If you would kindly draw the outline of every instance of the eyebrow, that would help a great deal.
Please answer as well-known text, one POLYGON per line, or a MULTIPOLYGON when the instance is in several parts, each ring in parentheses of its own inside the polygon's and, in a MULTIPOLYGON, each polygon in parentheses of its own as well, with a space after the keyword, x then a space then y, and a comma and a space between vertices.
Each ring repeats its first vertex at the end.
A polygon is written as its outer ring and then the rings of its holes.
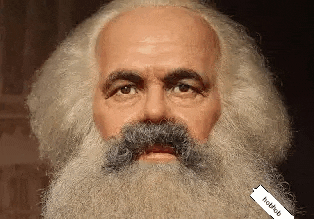
POLYGON ((163 81, 171 82, 175 82, 179 81, 183 79, 194 79, 203 83, 204 83, 204 81, 201 75, 193 70, 191 69, 182 68, 178 68, 170 72, 164 77, 163 81))
POLYGON ((110 74, 106 80, 106 81, 103 88, 104 90, 108 90, 116 81, 120 80, 124 80, 132 82, 136 84, 143 84, 144 82, 143 78, 140 76, 138 72, 130 70, 118 70, 111 73, 110 74))
MULTIPOLYGON (((208 90, 210 86, 209 82, 201 76, 203 74, 198 73, 195 71, 191 69, 185 68, 179 68, 171 71, 161 80, 167 85, 172 85, 177 84, 180 80, 187 79, 193 79, 199 82, 202 87, 206 90, 208 90)), ((136 84, 137 85, 144 85, 144 80, 140 74, 136 71, 130 70, 121 69, 123 70, 112 71, 114 72, 110 73, 104 84, 103 89, 105 91, 109 90, 110 88, 116 81, 120 80, 124 80, 132 82, 136 84)))
POLYGON ((163 78, 163 82, 166 84, 174 84, 178 83, 178 81, 185 79, 193 79, 197 81, 204 87, 209 87, 209 82, 200 75, 203 75, 191 69, 182 68, 178 68, 170 72, 163 78))

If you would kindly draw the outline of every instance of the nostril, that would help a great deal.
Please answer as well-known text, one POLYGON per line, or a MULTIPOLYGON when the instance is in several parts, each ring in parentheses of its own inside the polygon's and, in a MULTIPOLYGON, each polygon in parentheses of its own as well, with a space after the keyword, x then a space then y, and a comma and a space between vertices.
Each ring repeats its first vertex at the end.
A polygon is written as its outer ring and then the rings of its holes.
POLYGON ((163 117, 158 120, 154 120, 156 121, 149 119, 145 119, 140 122, 142 122, 148 124, 160 124, 158 125, 166 124, 170 122, 174 123, 175 122, 173 118, 169 118, 163 117))

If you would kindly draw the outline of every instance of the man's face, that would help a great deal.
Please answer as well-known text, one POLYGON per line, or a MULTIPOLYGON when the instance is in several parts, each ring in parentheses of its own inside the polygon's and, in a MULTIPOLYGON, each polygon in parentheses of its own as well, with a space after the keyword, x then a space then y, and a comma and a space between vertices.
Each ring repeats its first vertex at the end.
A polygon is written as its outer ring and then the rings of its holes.
MULTIPOLYGON (((261 184, 272 191, 276 191, 279 183, 271 181, 280 177, 268 173, 267 161, 252 153, 245 146, 254 145, 255 138, 252 138, 253 129, 239 134, 233 133, 235 129, 243 127, 243 122, 235 119, 230 121, 234 127, 230 127, 228 118, 221 118, 212 132, 211 131, 220 115, 221 104, 217 88, 215 63, 219 62, 219 49, 217 36, 201 17, 187 9, 171 7, 148 8, 146 7, 123 13, 106 25, 99 36, 96 51, 99 65, 100 77, 94 96, 93 111, 95 122, 79 146, 80 150, 69 160, 58 174, 46 195, 44 213, 45 218, 222 218, 269 218, 268 214, 250 198, 251 190, 261 184)), ((286 200, 278 189, 278 200, 286 200)))
MULTIPOLYGON (((96 51, 100 70, 100 79, 95 93, 93 107, 95 122, 103 138, 107 139, 119 135, 124 125, 142 122, 159 123, 166 120, 185 125, 190 135, 196 140, 203 143, 207 140, 209 134, 220 114, 220 99, 216 84, 216 72, 215 65, 219 52, 217 36, 201 17, 186 9, 171 7, 162 7, 160 8, 138 8, 132 11, 122 14, 105 26, 99 37, 96 51)), ((142 155, 139 159, 151 162, 168 162, 177 159, 173 155, 155 145, 154 153, 142 155)))

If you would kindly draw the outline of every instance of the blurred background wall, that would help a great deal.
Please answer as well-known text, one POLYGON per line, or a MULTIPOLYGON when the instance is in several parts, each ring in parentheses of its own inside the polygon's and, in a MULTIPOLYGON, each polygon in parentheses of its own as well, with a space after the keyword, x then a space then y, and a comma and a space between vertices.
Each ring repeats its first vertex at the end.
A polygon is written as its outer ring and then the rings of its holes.
POLYGON ((0 0, 0 121, 0 219, 28 219, 39 218, 41 210, 40 201, 40 195, 44 188, 46 188, 49 182, 49 177, 47 173, 48 166, 38 158, 38 144, 35 138, 30 136, 31 132, 29 126, 27 109, 25 107, 24 100, 29 91, 30 86, 34 72, 38 69, 49 56, 52 51, 56 48, 58 43, 64 39, 71 29, 92 13, 96 11, 105 1, 94 1, 56 0, 0 0))
MULTIPOLYGON (((0 219, 23 218, 28 219, 39 218, 40 210, 40 194, 47 186, 50 178, 47 174, 48 166, 38 158, 38 144, 35 138, 31 136, 28 119, 28 113, 24 103, 25 96, 28 94, 34 71, 39 68, 57 46, 69 33, 71 29, 88 17, 107 1, 102 0, 0 0, 0 219)), ((250 35, 256 40, 267 60, 269 66, 276 74, 276 85, 285 98, 286 105, 292 118, 295 137, 294 145, 288 160, 280 168, 298 199, 298 205, 306 210, 308 215, 303 218, 314 218, 314 203, 311 198, 314 194, 312 186, 314 182, 313 151, 314 133, 314 103, 313 99, 314 89, 313 71, 314 67, 314 31, 313 6, 309 0, 292 1, 266 0, 215 0, 218 9, 247 27, 250 35)))

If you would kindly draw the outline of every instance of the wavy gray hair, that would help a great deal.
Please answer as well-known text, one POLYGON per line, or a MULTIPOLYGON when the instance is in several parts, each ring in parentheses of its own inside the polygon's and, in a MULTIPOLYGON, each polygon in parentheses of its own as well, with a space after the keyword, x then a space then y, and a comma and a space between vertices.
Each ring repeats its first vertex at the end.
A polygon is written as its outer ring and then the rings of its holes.
POLYGON ((32 129, 39 141, 41 156, 49 158, 54 166, 57 167, 63 164, 78 151, 84 137, 91 131, 93 124, 92 99, 99 75, 98 67, 95 50, 98 36, 104 26, 112 19, 121 13, 138 7, 167 6, 183 7, 196 12, 208 22, 218 35, 220 47, 220 61, 218 65, 218 86, 222 101, 222 114, 211 134, 210 138, 216 141, 237 141, 251 153, 263 158, 271 164, 275 164, 283 160, 288 149, 291 136, 287 113, 273 84, 272 76, 264 63, 263 57, 259 54, 253 41, 246 33, 243 27, 215 10, 194 0, 116 0, 107 5, 73 31, 70 36, 57 49, 37 73, 37 80, 32 87, 32 91, 28 97, 27 101, 30 111, 32 129))

